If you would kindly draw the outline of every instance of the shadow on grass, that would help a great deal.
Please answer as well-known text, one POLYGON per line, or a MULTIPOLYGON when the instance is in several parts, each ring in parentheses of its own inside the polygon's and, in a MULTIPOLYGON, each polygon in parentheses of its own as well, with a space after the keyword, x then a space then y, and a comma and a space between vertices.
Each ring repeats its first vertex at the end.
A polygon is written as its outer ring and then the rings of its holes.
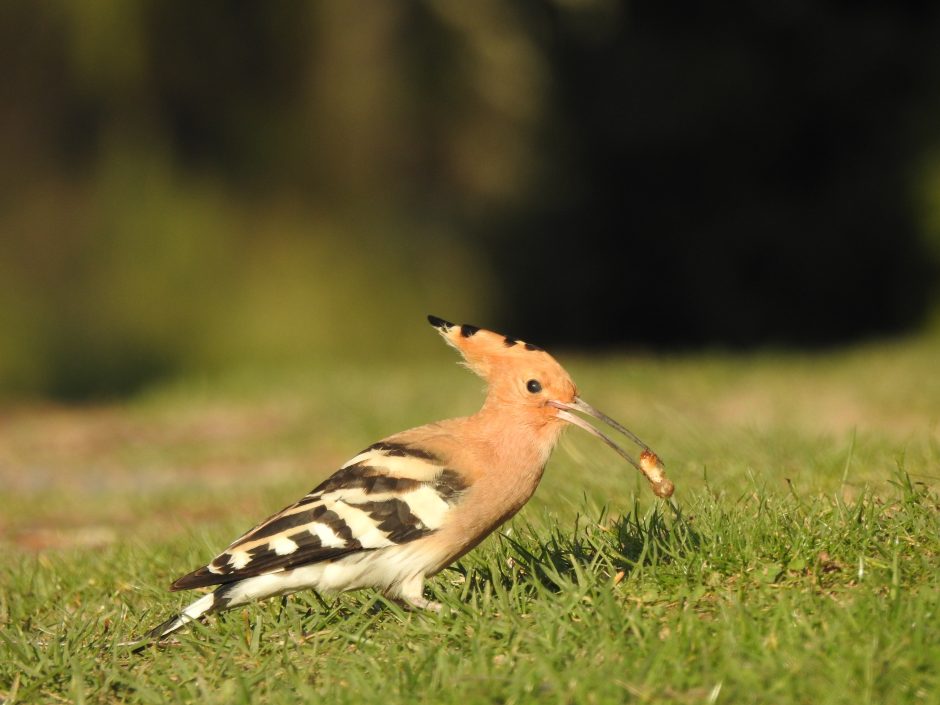
POLYGON ((643 515, 637 502, 632 511, 611 520, 605 507, 595 519, 576 518, 571 531, 554 525, 546 539, 544 529, 538 530, 530 524, 516 525, 516 535, 501 534, 498 551, 483 565, 465 566, 459 563, 453 568, 463 574, 469 584, 463 599, 471 599, 474 593, 485 592, 487 583, 497 583, 506 591, 521 591, 528 595, 544 590, 554 593, 575 587, 612 581, 619 582, 626 578, 677 560, 699 548, 703 539, 675 504, 658 504, 643 515))

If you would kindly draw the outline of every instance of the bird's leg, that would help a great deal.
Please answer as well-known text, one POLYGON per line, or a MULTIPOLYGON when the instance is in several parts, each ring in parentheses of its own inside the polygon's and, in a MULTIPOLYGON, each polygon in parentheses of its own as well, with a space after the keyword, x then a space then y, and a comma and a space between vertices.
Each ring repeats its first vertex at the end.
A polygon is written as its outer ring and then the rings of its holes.
POLYGON ((437 602, 429 600, 423 596, 424 579, 424 575, 417 575, 401 583, 396 595, 388 595, 399 604, 407 609, 416 610, 425 610, 437 613, 441 612, 443 608, 441 604, 437 602))
POLYGON ((439 613, 442 611, 443 607, 441 603, 427 599, 422 595, 411 597, 402 596, 399 601, 407 608, 418 610, 424 610, 439 613))

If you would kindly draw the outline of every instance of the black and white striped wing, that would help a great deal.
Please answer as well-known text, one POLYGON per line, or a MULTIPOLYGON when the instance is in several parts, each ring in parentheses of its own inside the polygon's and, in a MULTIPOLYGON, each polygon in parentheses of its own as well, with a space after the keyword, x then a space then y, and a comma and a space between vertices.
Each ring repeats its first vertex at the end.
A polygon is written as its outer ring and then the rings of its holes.
POLYGON ((400 545, 428 535, 440 528, 465 488, 457 473, 444 467, 434 455, 422 449, 398 443, 381 442, 367 448, 299 501, 272 516, 239 538, 209 564, 177 580, 170 589, 177 590, 234 582, 246 578, 337 558, 350 553, 400 545))

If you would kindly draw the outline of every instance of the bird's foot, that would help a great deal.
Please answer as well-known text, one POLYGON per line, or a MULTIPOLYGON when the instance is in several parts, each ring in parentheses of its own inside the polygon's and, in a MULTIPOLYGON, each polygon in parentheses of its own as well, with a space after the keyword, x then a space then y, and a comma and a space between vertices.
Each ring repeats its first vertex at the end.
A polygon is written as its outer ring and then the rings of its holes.
POLYGON ((441 603, 427 599, 422 596, 411 598, 405 598, 406 603, 413 609, 422 610, 438 613, 442 611, 443 607, 441 603))
POLYGON ((417 575, 405 581, 391 594, 386 593, 386 596, 392 599, 406 609, 416 611, 429 611, 437 613, 441 612, 443 608, 441 604, 427 599, 423 596, 424 580, 424 575, 417 575))
POLYGON ((442 604, 438 602, 430 600, 420 595, 410 596, 401 595, 394 597, 388 597, 401 607, 409 611, 428 611, 436 613, 440 613, 443 608, 442 604))

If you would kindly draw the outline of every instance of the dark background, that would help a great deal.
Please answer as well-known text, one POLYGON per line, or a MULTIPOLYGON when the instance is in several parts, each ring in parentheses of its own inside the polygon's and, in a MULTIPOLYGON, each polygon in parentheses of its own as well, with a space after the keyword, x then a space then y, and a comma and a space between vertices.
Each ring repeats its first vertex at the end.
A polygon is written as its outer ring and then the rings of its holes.
POLYGON ((940 8, 936 3, 747 2, 728 4, 599 1, 346 3, 130 1, 69 3, 13 1, 0 4, 0 228, 0 388, 8 394, 81 399, 127 393, 164 378, 196 371, 347 356, 378 359, 418 354, 427 347, 424 313, 487 325, 544 345, 577 348, 819 347, 918 330, 936 310, 940 231, 940 8))

